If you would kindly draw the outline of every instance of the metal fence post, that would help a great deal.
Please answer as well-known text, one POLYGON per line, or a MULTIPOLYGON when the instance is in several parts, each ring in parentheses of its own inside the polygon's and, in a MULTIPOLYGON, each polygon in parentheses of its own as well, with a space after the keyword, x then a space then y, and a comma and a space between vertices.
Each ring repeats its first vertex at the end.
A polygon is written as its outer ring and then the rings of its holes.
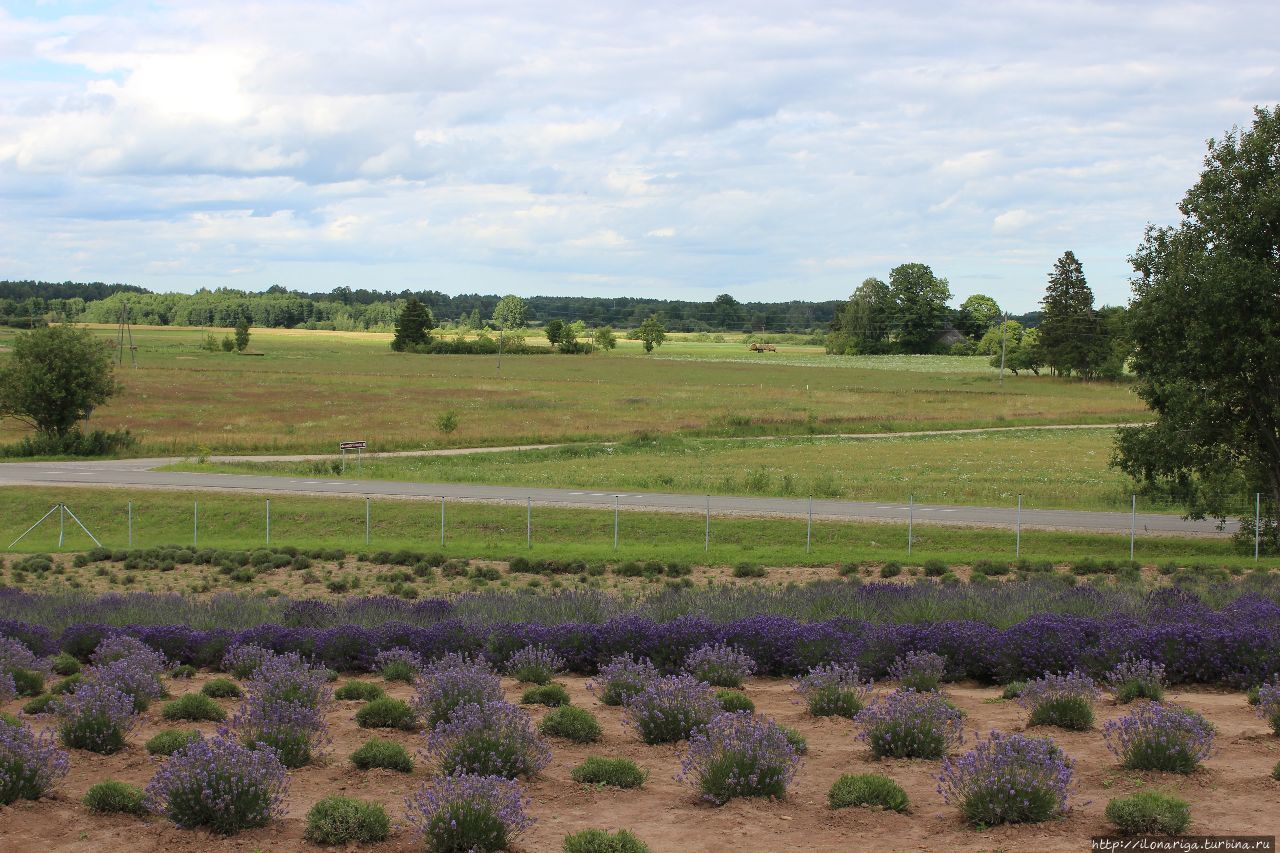
POLYGON ((704 552, 709 552, 710 515, 710 497, 706 495, 705 514, 704 552))
POLYGON ((366 521, 365 542, 366 546, 370 544, 371 512, 371 499, 366 498, 366 521))
POLYGON ((1136 494, 1131 496, 1131 524, 1130 547, 1130 562, 1134 562, 1136 529, 1136 494))
POLYGON ((1016 526, 1015 553, 1015 559, 1020 559, 1020 545, 1021 523, 1022 496, 1020 493, 1017 498, 1016 526))
POLYGON ((620 496, 615 495, 614 533, 614 539, 613 546, 615 550, 618 548, 618 544, 619 522, 618 517, 620 496))
POLYGON ((531 497, 527 497, 527 547, 530 548, 532 543, 531 538, 531 533, 532 529, 531 524, 531 497))
POLYGON ((806 553, 810 553, 811 549, 812 528, 813 520, 813 496, 810 494, 808 504, 808 516, 806 540, 806 553))
POLYGON ((198 500, 193 503, 193 547, 198 548, 198 500))
POLYGON ((445 496, 442 495, 440 499, 441 500, 440 529, 440 541, 442 547, 445 543, 445 496))
POLYGON ((908 535, 908 547, 907 552, 909 556, 911 555, 913 546, 913 511, 914 507, 913 502, 913 495, 909 495, 909 512, 908 535))
POLYGON ((270 546, 271 526, 271 508, 270 499, 266 499, 266 544, 270 546))
POLYGON ((59 504, 59 547, 60 549, 64 546, 65 532, 65 504, 59 504))
POLYGON ((133 546, 133 522, 132 503, 130 500, 127 505, 128 523, 128 546, 131 550, 133 546))

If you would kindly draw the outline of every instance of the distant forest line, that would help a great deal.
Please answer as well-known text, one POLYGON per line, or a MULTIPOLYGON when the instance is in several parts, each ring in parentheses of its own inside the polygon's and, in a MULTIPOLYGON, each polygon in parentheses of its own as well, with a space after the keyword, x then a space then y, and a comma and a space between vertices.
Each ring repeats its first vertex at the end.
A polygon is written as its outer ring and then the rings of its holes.
MULTIPOLYGON (((119 322, 126 302, 131 323, 162 326, 233 327, 243 316, 257 327, 330 329, 344 331, 391 331, 407 299, 413 296, 429 307, 438 325, 479 329, 491 316, 500 296, 495 294, 447 294, 433 290, 388 292, 340 287, 326 293, 292 291, 278 285, 258 294, 229 288, 203 289, 192 294, 153 292, 141 287, 123 284, 23 281, 0 281, 0 325, 22 328, 64 321, 103 323, 119 322)), ((531 323, 544 324, 551 320, 581 320, 591 327, 635 328, 652 314, 660 317, 669 332, 754 332, 821 333, 828 330, 845 300, 768 302, 739 302, 724 294, 709 302, 623 297, 527 296, 531 323)), ((1013 318, 1030 327, 1036 326, 1039 312, 1013 318)))

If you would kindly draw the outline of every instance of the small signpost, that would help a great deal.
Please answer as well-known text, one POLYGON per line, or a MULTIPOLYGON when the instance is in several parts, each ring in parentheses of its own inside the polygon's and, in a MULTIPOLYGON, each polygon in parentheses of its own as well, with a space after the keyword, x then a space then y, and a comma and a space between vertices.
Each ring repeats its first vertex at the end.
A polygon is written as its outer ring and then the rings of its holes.
POLYGON ((342 473, 345 473, 345 461, 347 451, 354 450, 357 454, 357 461, 358 469, 362 469, 362 452, 367 446, 367 442, 363 440, 356 440, 352 441, 345 441, 340 443, 340 448, 342 455, 342 473))

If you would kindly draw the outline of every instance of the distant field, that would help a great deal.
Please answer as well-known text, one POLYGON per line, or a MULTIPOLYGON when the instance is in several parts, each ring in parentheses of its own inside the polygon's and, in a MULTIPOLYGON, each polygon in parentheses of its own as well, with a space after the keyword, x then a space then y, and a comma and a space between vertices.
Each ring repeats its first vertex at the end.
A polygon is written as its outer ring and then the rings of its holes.
MULTIPOLYGON (((623 341, 616 352, 586 356, 532 355, 504 357, 500 373, 492 356, 417 356, 390 352, 388 334, 254 329, 251 349, 264 355, 251 357, 200 350, 206 329, 136 328, 140 370, 121 369, 124 393, 94 414, 94 426, 129 428, 143 440, 143 453, 334 451, 339 440, 360 438, 381 449, 620 439, 637 434, 752 435, 890 431, 994 425, 1122 422, 1142 419, 1145 408, 1126 386, 1027 376, 998 378, 981 358, 901 357, 827 358, 818 347, 780 344, 778 353, 751 354, 738 339, 719 343, 676 338, 648 357, 636 343, 623 341), (458 414, 457 430, 446 434, 436 427, 436 417, 447 410, 458 414)), ((0 442, 21 435, 15 424, 5 423, 0 442)), ((0 331, 0 348, 10 344, 13 331, 0 331)), ((115 328, 100 328, 99 333, 114 338, 115 328)))
MULTIPOLYGON (((534 507, 532 548, 526 548, 526 506, 452 501, 447 506, 445 544, 441 546, 439 503, 431 500, 376 500, 371 503, 371 537, 365 545, 365 500, 357 498, 273 495, 271 544, 343 548, 351 552, 406 549, 440 552, 450 557, 502 559, 522 554, 536 558, 599 560, 674 560, 696 565, 733 565, 743 560, 773 566, 822 566, 854 561, 908 560, 906 525, 816 520, 811 552, 805 553, 806 521, 802 519, 712 517, 710 550, 704 551, 704 518, 698 514, 627 511, 620 515, 619 549, 613 548, 613 513, 607 510, 534 507)), ((0 488, 0 552, 55 503, 65 501, 107 548, 123 548, 128 544, 128 501, 133 502, 134 546, 169 544, 244 549, 265 543, 265 497, 233 494, 87 488, 58 489, 0 488), (199 540, 194 542, 194 505, 199 502, 199 540)), ((938 558, 953 564, 981 558, 1013 559, 1013 530, 917 525, 912 560, 938 558)), ((1023 530, 1022 556, 1034 560, 1072 561, 1084 557, 1128 559, 1128 535, 1023 530)), ((1236 554, 1229 539, 1150 537, 1139 534, 1136 555, 1141 562, 1210 561, 1252 566, 1252 556, 1236 554)), ((56 516, 16 546, 17 552, 85 550, 93 543, 68 520, 66 545, 59 549, 56 516)), ((1271 558, 1262 564, 1276 567, 1280 561, 1271 558)))
MULTIPOLYGON (((924 503, 1011 506, 1022 493, 1026 507, 1065 509, 1128 510, 1131 489, 1128 477, 1109 467, 1114 430, 1080 429, 845 440, 817 439, 722 440, 672 437, 651 441, 628 441, 617 445, 587 444, 553 449, 467 455, 366 460, 359 474, 349 464, 344 477, 425 482, 452 482, 698 494, 784 496, 904 501, 909 494, 924 503)), ((334 463, 324 462, 266 463, 182 463, 177 470, 313 476, 332 476, 334 463)), ((1165 509, 1144 502, 1144 510, 1165 509)))

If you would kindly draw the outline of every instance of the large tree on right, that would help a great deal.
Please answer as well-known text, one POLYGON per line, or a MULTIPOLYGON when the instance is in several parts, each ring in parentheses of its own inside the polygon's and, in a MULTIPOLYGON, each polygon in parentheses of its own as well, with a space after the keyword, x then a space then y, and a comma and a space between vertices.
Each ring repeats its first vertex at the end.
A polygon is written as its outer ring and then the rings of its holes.
POLYGON ((1131 261, 1136 271, 1130 314, 1136 392, 1148 403, 1156 419, 1151 425, 1120 430, 1113 464, 1149 486, 1183 502, 1192 518, 1241 516, 1243 537, 1252 548, 1254 493, 1263 494, 1261 534, 1266 551, 1280 550, 1276 508, 1280 505, 1280 108, 1256 109, 1252 128, 1231 130, 1221 141, 1210 140, 1203 173, 1179 205, 1183 219, 1177 227, 1150 227, 1131 261))

